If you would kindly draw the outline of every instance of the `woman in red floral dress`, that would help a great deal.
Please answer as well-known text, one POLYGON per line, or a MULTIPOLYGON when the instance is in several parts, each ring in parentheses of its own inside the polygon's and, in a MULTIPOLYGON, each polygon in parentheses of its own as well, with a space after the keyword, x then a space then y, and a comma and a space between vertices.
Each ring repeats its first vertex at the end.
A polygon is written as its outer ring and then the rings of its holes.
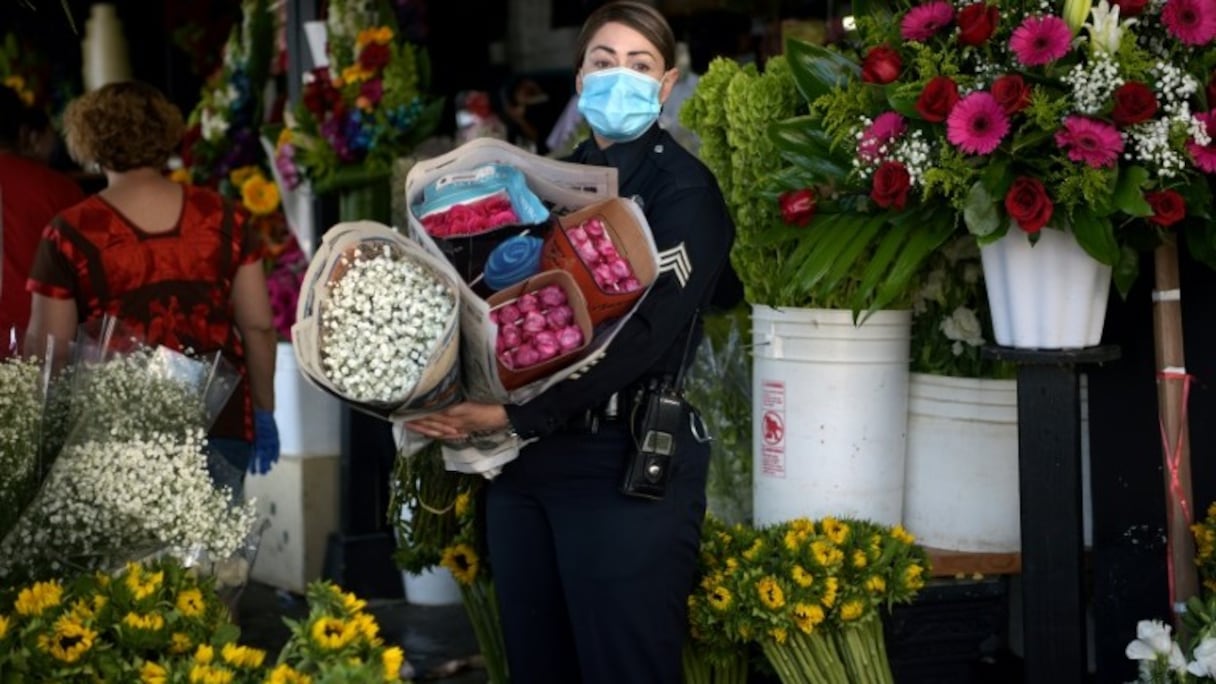
MULTIPOLYGON (((108 85, 74 100, 64 114, 68 150, 81 165, 97 165, 106 174, 107 188, 58 214, 44 231, 27 286, 33 296, 27 346, 39 350, 49 334, 58 340, 73 340, 78 326, 109 315, 122 321, 151 344, 204 353, 218 350, 241 372, 242 382, 208 434, 211 446, 242 474, 252 459, 264 469, 278 456, 278 438, 273 416, 273 385, 276 339, 256 234, 246 229, 246 217, 227 200, 209 189, 179 185, 161 173, 183 133, 180 111, 153 87, 135 81, 108 85)), ((223 482, 240 489, 239 477, 223 482)))

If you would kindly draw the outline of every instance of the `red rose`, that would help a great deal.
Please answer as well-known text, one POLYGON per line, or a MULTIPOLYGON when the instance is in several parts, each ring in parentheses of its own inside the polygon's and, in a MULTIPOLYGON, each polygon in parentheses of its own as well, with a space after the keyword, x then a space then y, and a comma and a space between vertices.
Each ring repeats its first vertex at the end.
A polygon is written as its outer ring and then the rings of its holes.
POLYGON ((871 199, 879 206, 883 208, 893 208, 901 211, 905 206, 910 186, 910 176, 906 168, 902 163, 895 161, 885 161, 875 171, 872 182, 871 199))
POLYGON ((1054 206, 1040 180, 1030 177, 1019 177, 1013 183, 1005 197, 1004 204, 1008 213, 1026 233, 1037 233, 1052 217, 1054 206))
POLYGON ((1117 88, 1114 94, 1114 109, 1111 117, 1119 127, 1125 127, 1149 120, 1156 114, 1159 105, 1151 89, 1142 83, 1134 82, 1127 82, 1117 88))
POLYGON ((1030 105, 1031 91, 1021 76, 1015 74, 1002 76, 996 79, 991 86, 991 93, 1002 109, 1008 115, 1013 115, 1023 110, 1030 105))
POLYGON ((1181 220, 1186 216, 1186 207, 1184 198, 1177 192, 1169 189, 1146 193, 1145 198, 1155 213, 1148 220, 1163 227, 1168 227, 1181 220))
POLYGON ((375 71, 385 66, 388 62, 391 56, 390 48, 386 45, 375 43, 370 43, 363 48, 359 55, 358 60, 360 66, 369 71, 375 71))
POLYGON ((999 19, 999 11, 997 7, 989 5, 983 1, 967 5, 959 11, 956 20, 960 30, 958 40, 962 45, 978 46, 988 41, 994 33, 999 19))
POLYGON ((1120 7, 1120 18, 1132 17, 1141 14, 1144 9, 1148 4, 1148 0, 1112 0, 1111 4, 1120 7))
POLYGON ((891 83, 897 79, 902 68, 902 61, 898 52, 888 46, 882 45, 870 49, 862 62, 862 80, 869 83, 884 84, 891 83))
POLYGON ((915 106, 916 110, 924 120, 932 122, 944 122, 952 109, 959 99, 958 85, 951 79, 945 76, 937 76, 929 81, 918 98, 915 106))
POLYGON ((814 194, 811 189, 805 188, 800 190, 783 192, 780 196, 779 201, 783 221, 789 225, 806 226, 813 217, 817 206, 814 194))

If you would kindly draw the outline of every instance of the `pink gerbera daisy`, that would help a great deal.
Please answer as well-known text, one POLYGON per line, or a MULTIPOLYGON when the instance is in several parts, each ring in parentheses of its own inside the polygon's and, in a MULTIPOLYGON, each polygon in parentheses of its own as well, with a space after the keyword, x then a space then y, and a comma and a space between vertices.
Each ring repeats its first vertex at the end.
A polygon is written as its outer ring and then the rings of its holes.
POLYGON ((1070 116, 1065 118, 1062 128, 1056 132, 1055 139, 1058 146, 1067 152, 1069 159, 1076 162, 1083 162, 1094 168, 1110 168, 1114 166, 1124 148, 1122 137, 1114 125, 1080 116, 1070 116))
POLYGON ((949 141, 964 152, 974 154, 987 154, 995 150, 1010 129, 1009 119, 995 98, 987 91, 976 91, 960 100, 951 111, 947 119, 947 136, 949 141))
POLYGON ((1028 18, 1011 34, 1010 47, 1023 65, 1030 66, 1038 66, 1048 64, 1066 55, 1069 49, 1072 35, 1068 25, 1059 17, 1049 15, 1028 18))
POLYGON ((901 23, 901 35, 905 40, 914 41, 927 41, 941 29, 949 25, 954 20, 954 9, 951 3, 940 0, 936 0, 911 8, 905 15, 901 23))
POLYGON ((1167 0, 1162 10, 1161 18, 1170 33, 1186 44, 1194 46, 1201 46, 1216 38, 1216 7, 1208 0, 1167 0))
POLYGON ((858 157, 867 162, 875 162, 881 159, 888 148, 889 144, 899 138, 906 130, 905 118, 896 112, 886 112, 876 117, 873 123, 863 132, 858 144, 858 157))
POLYGON ((1187 147, 1197 167, 1206 173, 1216 173, 1216 108, 1206 113, 1197 114, 1193 117, 1204 125, 1209 139, 1207 145, 1202 145, 1193 139, 1188 142, 1187 147))

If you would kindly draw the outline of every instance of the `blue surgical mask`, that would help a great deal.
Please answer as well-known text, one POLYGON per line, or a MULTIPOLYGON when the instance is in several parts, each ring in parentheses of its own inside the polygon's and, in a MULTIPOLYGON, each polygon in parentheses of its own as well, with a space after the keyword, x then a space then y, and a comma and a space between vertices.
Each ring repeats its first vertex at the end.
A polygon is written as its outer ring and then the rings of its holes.
POLYGON ((640 137, 658 118, 661 106, 659 99, 660 84, 658 80, 629 68, 619 67, 592 72, 583 76, 581 92, 577 107, 594 132, 602 137, 615 142, 627 142, 640 137))

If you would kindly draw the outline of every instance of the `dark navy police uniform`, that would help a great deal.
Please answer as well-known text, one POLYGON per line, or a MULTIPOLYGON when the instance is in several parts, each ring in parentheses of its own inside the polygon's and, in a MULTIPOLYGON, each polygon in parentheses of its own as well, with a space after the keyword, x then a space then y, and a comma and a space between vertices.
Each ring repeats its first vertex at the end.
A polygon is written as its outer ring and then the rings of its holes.
POLYGON ((567 161, 618 168, 620 195, 641 203, 661 258, 656 283, 600 361, 578 377, 559 383, 525 405, 505 407, 512 426, 521 437, 539 437, 488 486, 486 495, 487 537, 513 683, 520 684, 560 683, 675 684, 681 681, 681 647, 686 628, 687 598, 693 587, 705 501, 709 445, 695 439, 690 428, 681 434, 665 496, 659 501, 626 496, 619 491, 627 462, 636 449, 626 417, 630 408, 624 401, 641 382, 679 372, 689 334, 694 348, 702 333, 698 313, 713 305, 731 306, 741 299, 741 288, 728 263, 735 230, 715 179, 706 167, 656 124, 637 140, 600 150, 591 139, 583 143, 567 161))

